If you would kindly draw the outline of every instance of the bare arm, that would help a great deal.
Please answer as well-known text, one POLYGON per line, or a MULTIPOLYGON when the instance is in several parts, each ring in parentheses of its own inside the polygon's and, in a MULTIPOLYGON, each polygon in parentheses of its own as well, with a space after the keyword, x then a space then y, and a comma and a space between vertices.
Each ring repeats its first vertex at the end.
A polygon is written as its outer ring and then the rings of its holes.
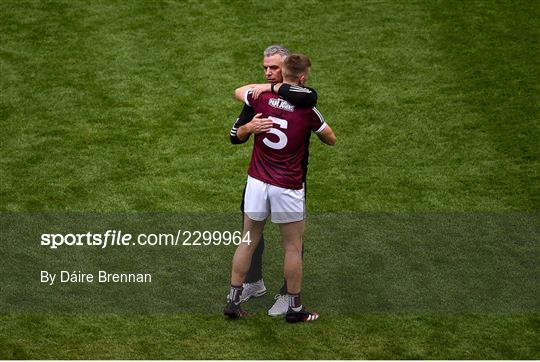
POLYGON ((325 125, 327 126, 321 131, 317 133, 317 135, 321 141, 328 145, 333 146, 335 145, 337 140, 336 136, 333 131, 329 125, 325 125))
POLYGON ((237 88, 235 91, 235 97, 238 101, 243 102, 245 102, 245 97, 248 90, 258 85, 256 84, 250 84, 237 88))

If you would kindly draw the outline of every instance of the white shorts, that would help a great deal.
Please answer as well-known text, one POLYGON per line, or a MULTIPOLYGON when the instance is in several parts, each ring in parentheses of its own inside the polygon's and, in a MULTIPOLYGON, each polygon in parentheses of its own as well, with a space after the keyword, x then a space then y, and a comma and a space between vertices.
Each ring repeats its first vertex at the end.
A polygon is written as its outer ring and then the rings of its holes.
POLYGON ((289 223, 304 220, 305 216, 305 195, 304 188, 297 190, 278 187, 264 182, 254 178, 248 175, 246 190, 244 198, 244 211, 251 220, 260 221, 267 219, 268 215, 271 214, 271 221, 274 223, 289 223))

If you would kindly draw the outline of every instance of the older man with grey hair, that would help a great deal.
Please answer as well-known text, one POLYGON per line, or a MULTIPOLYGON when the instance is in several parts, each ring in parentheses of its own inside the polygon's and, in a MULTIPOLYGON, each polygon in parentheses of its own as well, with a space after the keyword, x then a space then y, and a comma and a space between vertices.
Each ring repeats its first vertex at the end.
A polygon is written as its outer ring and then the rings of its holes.
MULTIPOLYGON (((263 67, 266 84, 251 84, 255 98, 263 92, 272 92, 277 94, 294 106, 305 108, 315 107, 317 102, 317 94, 314 89, 307 87, 287 84, 283 84, 282 66, 285 59, 290 53, 288 49, 281 45, 271 45, 263 51, 263 67)), ((232 144, 241 144, 247 142, 251 133, 255 134, 268 131, 272 126, 272 122, 264 119, 260 114, 256 114, 252 107, 245 105, 243 109, 233 125, 229 135, 232 144), (238 129, 244 125, 248 125, 250 132, 243 134, 238 134, 238 129)), ((252 257, 251 264, 244 283, 241 298, 244 302, 254 297, 260 297, 266 293, 266 288, 264 284, 262 269, 262 257, 264 250, 264 234, 252 257)), ((268 311, 269 316, 278 316, 286 314, 288 309, 287 288, 285 281, 278 294, 274 297, 275 301, 273 305, 268 311)), ((307 154, 304 164, 304 183, 307 175, 307 154)), ((244 195, 241 204, 241 211, 244 212, 244 195)))

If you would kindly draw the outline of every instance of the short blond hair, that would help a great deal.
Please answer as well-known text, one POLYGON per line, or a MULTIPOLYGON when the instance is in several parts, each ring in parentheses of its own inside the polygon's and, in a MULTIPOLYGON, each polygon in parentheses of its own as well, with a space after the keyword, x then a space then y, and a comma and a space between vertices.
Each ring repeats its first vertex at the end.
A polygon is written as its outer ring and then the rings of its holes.
POLYGON ((310 59, 304 54, 297 53, 290 55, 284 60, 282 70, 283 77, 291 80, 298 81, 302 75, 308 76, 309 74, 311 63, 310 59))

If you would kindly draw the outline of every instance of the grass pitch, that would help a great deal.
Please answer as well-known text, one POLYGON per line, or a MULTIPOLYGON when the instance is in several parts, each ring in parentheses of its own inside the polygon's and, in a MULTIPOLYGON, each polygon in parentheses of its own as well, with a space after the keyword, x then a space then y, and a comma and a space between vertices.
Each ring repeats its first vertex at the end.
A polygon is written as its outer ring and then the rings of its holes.
MULTIPOLYGON (((284 2, 66 1, 4 1, 0 3, 0 118, 2 125, 0 156, 0 212, 14 214, 34 212, 123 213, 144 212, 237 213, 251 148, 228 144, 228 132, 241 107, 231 98, 234 87, 262 80, 260 65, 261 51, 269 44, 282 43, 313 58, 311 85, 319 90, 319 108, 338 135, 338 145, 332 149, 312 141, 308 205, 311 212, 408 215, 426 213, 468 215, 537 215, 540 208, 540 85, 540 4, 534 1, 284 2)), ((0 316, 0 359, 144 358, 345 359, 351 358, 540 359, 538 343, 539 306, 531 303, 522 313, 353 313, 322 309, 323 319, 311 325, 293 326, 263 316, 272 297, 249 303, 259 314, 238 324, 224 322, 218 312, 161 314, 59 314, 5 313, 0 316)), ((321 277, 327 265, 347 265, 348 277, 358 281, 354 266, 359 260, 344 260, 342 253, 319 255, 316 250, 325 248, 314 240, 306 257, 306 272, 321 277)), ((531 260, 538 260, 538 226, 527 227, 531 260)), ((309 299, 324 299, 325 285, 310 284, 309 299)), ((232 249, 221 249, 213 256, 228 264, 232 249)), ((269 281, 279 279, 278 267, 267 266, 269 281)), ((382 249, 373 263, 388 260, 391 251, 382 249)), ((538 263, 531 263, 529 278, 538 281, 538 263)), ((357 239, 358 255, 369 248, 357 239)), ((519 255, 518 247, 506 250, 506 255, 519 255)), ((9 273, 2 269, 2 281, 11 279, 9 273)))

